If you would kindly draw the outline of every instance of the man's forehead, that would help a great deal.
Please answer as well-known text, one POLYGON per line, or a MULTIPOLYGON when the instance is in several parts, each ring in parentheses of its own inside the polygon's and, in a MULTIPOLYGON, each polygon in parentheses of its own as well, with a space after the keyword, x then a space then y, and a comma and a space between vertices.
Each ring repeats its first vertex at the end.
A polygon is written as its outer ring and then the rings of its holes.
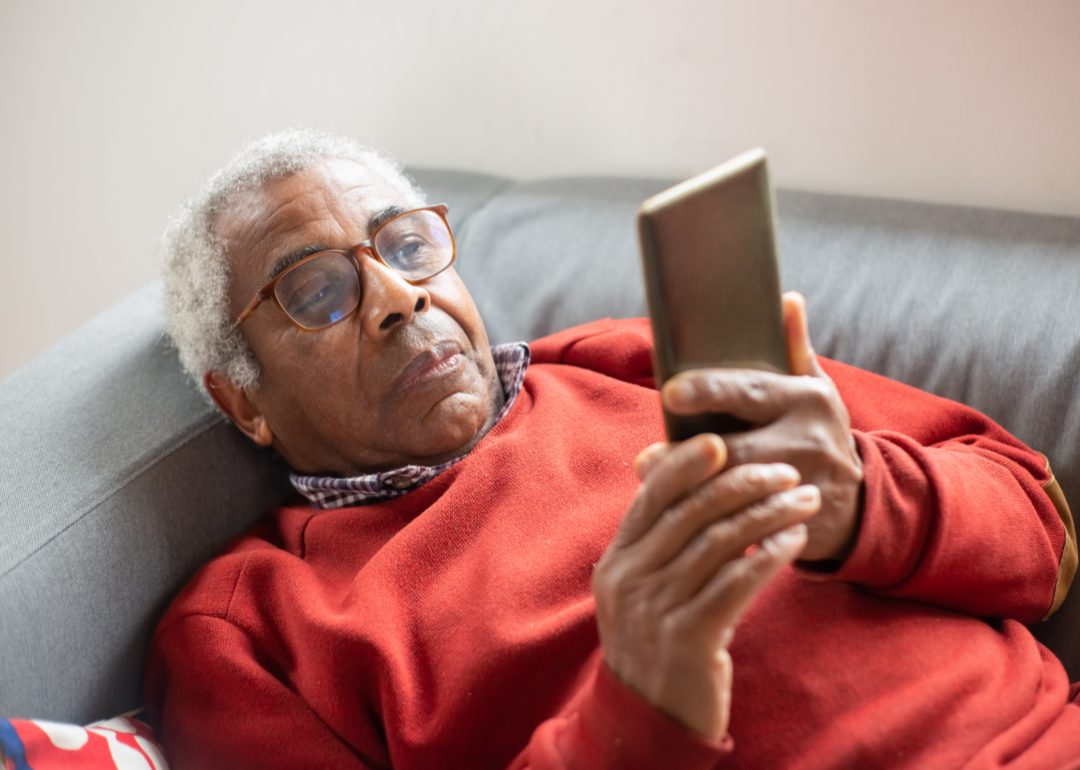
POLYGON ((226 254, 232 275, 230 292, 248 293, 269 282, 275 274, 302 258, 326 248, 347 248, 367 239, 368 225, 391 208, 402 211, 407 195, 379 174, 354 161, 331 159, 314 164, 301 173, 271 181, 267 185, 247 191, 218 217, 214 230, 226 243, 226 254))
POLYGON ((320 162, 301 173, 273 181, 259 188, 248 191, 219 217, 216 229, 227 241, 230 261, 243 272, 247 268, 260 272, 287 250, 312 246, 339 248, 366 239, 367 222, 386 207, 397 204, 405 195, 380 175, 353 161, 335 159, 320 162))

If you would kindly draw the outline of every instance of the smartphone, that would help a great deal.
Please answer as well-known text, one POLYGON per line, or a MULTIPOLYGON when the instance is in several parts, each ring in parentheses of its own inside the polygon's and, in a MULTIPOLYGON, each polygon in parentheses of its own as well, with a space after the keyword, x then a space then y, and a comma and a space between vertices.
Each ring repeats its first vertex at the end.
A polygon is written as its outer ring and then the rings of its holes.
MULTIPOLYGON (((654 339, 654 372, 658 388, 677 373, 698 368, 747 368, 788 374, 789 368, 781 305, 775 206, 764 150, 754 149, 644 201, 638 212, 638 227, 646 291, 654 339)), ((686 417, 664 412, 668 441, 680 441, 705 431, 720 434, 746 430, 753 426, 732 414, 708 414, 686 417)))

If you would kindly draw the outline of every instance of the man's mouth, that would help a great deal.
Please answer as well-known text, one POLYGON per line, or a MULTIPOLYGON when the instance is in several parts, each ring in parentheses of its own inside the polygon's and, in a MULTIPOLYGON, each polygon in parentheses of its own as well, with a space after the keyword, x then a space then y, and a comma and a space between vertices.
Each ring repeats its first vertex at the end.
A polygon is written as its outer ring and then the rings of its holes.
POLYGON ((412 389, 441 376, 451 371, 460 365, 462 358, 460 345, 456 342, 450 341, 445 341, 437 344, 432 348, 417 355, 405 368, 394 383, 394 390, 398 392, 412 389))

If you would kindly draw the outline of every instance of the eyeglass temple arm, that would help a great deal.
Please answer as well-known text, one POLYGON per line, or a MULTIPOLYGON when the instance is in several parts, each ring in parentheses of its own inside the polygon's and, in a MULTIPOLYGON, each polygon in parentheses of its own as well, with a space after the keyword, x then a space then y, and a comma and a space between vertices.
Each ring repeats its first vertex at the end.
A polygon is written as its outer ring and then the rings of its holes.
POLYGON ((229 331, 230 334, 236 330, 240 324, 250 316, 258 306, 262 302, 269 297, 262 290, 253 297, 253 298, 237 318, 229 331))

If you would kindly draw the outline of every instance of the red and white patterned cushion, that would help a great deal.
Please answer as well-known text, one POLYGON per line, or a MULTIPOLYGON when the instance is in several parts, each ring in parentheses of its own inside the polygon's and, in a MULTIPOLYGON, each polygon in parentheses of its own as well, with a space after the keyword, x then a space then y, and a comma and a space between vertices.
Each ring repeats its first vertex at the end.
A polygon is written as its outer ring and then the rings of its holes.
POLYGON ((37 720, 0 719, 0 746, 3 752, 5 770, 169 770, 162 751, 149 725, 130 717, 117 717, 83 727, 76 725, 37 720))

